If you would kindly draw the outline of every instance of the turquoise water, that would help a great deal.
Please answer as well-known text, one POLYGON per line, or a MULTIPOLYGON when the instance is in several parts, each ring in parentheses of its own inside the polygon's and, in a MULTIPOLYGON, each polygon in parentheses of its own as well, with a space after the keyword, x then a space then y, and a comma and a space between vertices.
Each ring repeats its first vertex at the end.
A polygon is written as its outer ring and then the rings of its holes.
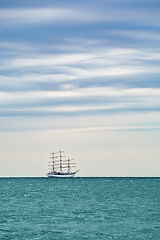
POLYGON ((160 239, 160 178, 67 178, 56 179, 42 178, 0 178, 0 190, 1 194, 0 201, 0 210, 1 214, 0 221, 0 239, 11 239, 22 240, 41 239, 45 240, 52 239, 81 239, 79 240, 88 239, 111 239, 124 240, 137 239, 150 240, 160 239))

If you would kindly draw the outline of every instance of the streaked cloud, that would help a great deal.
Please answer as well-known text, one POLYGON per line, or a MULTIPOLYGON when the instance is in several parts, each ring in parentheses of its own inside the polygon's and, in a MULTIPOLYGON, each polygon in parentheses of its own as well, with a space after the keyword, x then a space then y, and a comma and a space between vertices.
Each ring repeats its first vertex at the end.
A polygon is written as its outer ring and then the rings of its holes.
MULTIPOLYGON (((24 114, 11 116, 11 115, 1 117, 1 121, 0 130, 1 132, 6 131, 37 131, 41 130, 42 131, 47 130, 64 133, 63 131, 69 132, 73 132, 78 131, 78 132, 85 131, 83 132, 92 131, 96 131, 96 132, 105 130, 108 131, 114 131, 119 130, 125 131, 133 129, 139 131, 140 129, 148 131, 152 129, 156 131, 159 129, 159 120, 160 116, 159 112, 155 111, 129 111, 131 112, 125 111, 120 111, 120 114, 115 112, 110 112, 107 114, 86 114, 88 115, 80 114, 66 114, 60 115, 54 114, 48 115, 46 111, 45 112, 46 114, 36 116, 32 114, 32 116, 24 114)), ((22 112, 26 110, 22 108, 22 112)))
POLYGON ((4 25, 14 24, 18 25, 27 24, 34 24, 48 22, 56 22, 54 23, 63 22, 68 22, 71 24, 75 24, 75 22, 88 22, 105 21, 114 22, 119 21, 123 21, 123 22, 127 20, 131 22, 140 21, 139 24, 144 24, 157 25, 158 12, 157 10, 147 11, 143 10, 143 11, 136 10, 136 19, 135 16, 135 10, 128 9, 124 14, 120 9, 120 11, 113 9, 108 9, 107 13, 102 9, 101 12, 97 11, 93 8, 88 9, 78 8, 54 8, 15 8, 11 9, 7 8, 0 9, 0 19, 4 25), (150 22, 149 19, 153 19, 150 22))
POLYGON ((43 65, 43 68, 51 69, 54 71, 56 66, 58 71, 65 72, 63 71, 70 72, 77 75, 72 77, 89 77, 100 76, 134 74, 140 73, 142 72, 146 73, 150 72, 159 73, 159 67, 151 65, 151 61, 159 61, 160 59, 159 49, 155 49, 154 51, 150 49, 136 49, 116 48, 114 49, 110 48, 104 50, 100 49, 96 49, 91 53, 61 54, 39 55, 35 54, 29 57, 17 58, 12 58, 12 55, 10 58, 1 60, 0 70, 17 70, 22 68, 27 70, 27 68, 41 68, 43 65), (98 70, 101 69, 101 71, 98 70))
MULTIPOLYGON (((160 36, 157 32, 153 30, 149 31, 141 30, 124 30, 126 31, 122 30, 121 31, 119 30, 115 30, 117 31, 112 30, 114 31, 110 31, 110 34, 112 34, 118 37, 123 37, 132 38, 136 40, 136 39, 143 40, 160 40, 160 36)), ((105 33, 108 34, 108 32, 105 33)))
POLYGON ((148 89, 144 88, 130 89, 120 89, 100 87, 93 87, 91 88, 84 88, 68 90, 59 91, 23 92, 12 92, 8 93, 0 92, 0 108, 2 116, 8 115, 12 116, 17 115, 24 115, 49 114, 78 114, 87 115, 91 113, 101 112, 106 111, 106 112, 111 110, 115 112, 120 111, 136 111, 140 110, 151 111, 159 111, 159 101, 160 89, 148 89), (85 99, 90 99, 88 98, 95 99, 89 104, 82 101, 85 99))

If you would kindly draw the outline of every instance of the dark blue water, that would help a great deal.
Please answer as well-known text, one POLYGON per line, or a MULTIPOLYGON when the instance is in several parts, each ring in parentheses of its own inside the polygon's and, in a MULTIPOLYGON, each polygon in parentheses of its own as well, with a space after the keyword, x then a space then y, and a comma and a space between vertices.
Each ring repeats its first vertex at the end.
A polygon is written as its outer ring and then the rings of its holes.
POLYGON ((0 239, 11 239, 22 240, 41 239, 45 240, 54 239, 81 239, 89 239, 93 240, 104 239, 110 239, 127 240, 134 239, 153 240, 160 239, 160 178, 78 178, 60 179, 38 178, 0 178, 0 239))

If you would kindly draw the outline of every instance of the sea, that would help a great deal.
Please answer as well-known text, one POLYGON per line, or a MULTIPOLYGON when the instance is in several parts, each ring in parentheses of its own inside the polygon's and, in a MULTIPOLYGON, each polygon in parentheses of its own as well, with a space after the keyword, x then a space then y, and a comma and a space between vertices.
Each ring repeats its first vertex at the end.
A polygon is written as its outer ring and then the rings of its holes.
POLYGON ((97 177, 53 178, 26 178, 22 178, 0 178, 0 239, 14 240, 53 240, 59 239, 80 240, 86 239, 97 240, 104 239, 113 240, 156 240, 160 240, 160 178, 115 178, 97 177))

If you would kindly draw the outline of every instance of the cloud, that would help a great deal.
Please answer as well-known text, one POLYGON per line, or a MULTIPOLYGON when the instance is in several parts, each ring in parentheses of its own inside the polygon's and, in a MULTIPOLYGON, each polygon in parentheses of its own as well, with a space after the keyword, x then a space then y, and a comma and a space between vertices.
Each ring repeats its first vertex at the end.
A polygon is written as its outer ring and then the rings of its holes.
POLYGON ((44 8, 17 8, 9 9, 5 8, 0 10, 0 17, 3 27, 28 24, 29 28, 29 41, 26 37, 26 32, 22 31, 25 41, 21 40, 21 35, 16 36, 17 33, 20 34, 20 29, 15 33, 15 41, 9 41, 9 37, 0 42, 2 53, 0 61, 1 79, 0 83, 1 91, 1 100, 0 104, 3 115, 11 113, 21 114, 44 113, 52 114, 67 113, 83 114, 107 111, 136 110, 141 109, 150 111, 159 109, 157 100, 159 95, 158 77, 160 72, 159 63, 160 57, 159 48, 151 45, 138 47, 136 45, 128 46, 126 41, 121 45, 117 44, 117 35, 125 38, 140 39, 158 39, 158 34, 155 29, 154 36, 150 27, 144 29, 137 27, 136 30, 132 29, 133 25, 150 24, 156 26, 157 12, 156 8, 149 10, 133 8, 128 10, 120 8, 115 9, 111 7, 106 9, 84 8, 70 7, 64 8, 56 7, 44 8), (47 33, 51 41, 45 40, 40 41, 37 36, 39 28, 35 30, 35 38, 30 40, 30 30, 33 31, 32 24, 42 26, 42 23, 69 24, 69 28, 64 29, 56 28, 51 35, 51 28, 46 28, 42 30, 43 37, 47 33), (71 26, 80 22, 76 27, 80 33, 80 40, 77 35, 77 32, 74 28, 69 30, 74 34, 66 34, 71 26), (107 32, 110 37, 111 35, 116 43, 108 45, 109 40, 103 35, 107 32), (126 27, 126 23, 130 24, 131 28, 126 27), (85 33, 91 30, 89 36, 85 33), (64 36, 58 33, 64 31, 64 36), (111 22, 116 24, 109 27, 111 22), (92 36, 92 26, 94 30, 94 34, 92 36), (57 41, 53 41, 56 35, 57 41), (100 23, 100 25, 96 25, 95 22, 100 23), (84 30, 81 32, 82 24, 84 30), (119 22, 123 23, 121 27, 119 22), (155 85, 151 83, 155 81, 155 85), (86 104, 84 100, 87 99, 86 104))
MULTIPOLYGON (((151 29, 150 31, 140 30, 113 30, 109 31, 110 34, 112 35, 112 34, 118 37, 132 38, 138 40, 152 40, 157 41, 155 40, 160 40, 160 35, 151 29)), ((108 34, 108 32, 107 30, 106 34, 108 34)))
POLYGON ((62 8, 55 9, 45 8, 33 9, 21 8, 9 9, 5 8, 7 9, 1 9, 0 12, 0 18, 1 20, 6 22, 7 23, 12 22, 12 24, 17 24, 19 25, 29 23, 27 24, 34 23, 39 23, 47 21, 65 20, 67 18, 71 15, 71 11, 68 9, 60 9, 62 8))
POLYGON ((102 113, 100 112, 109 111, 119 112, 124 111, 136 111, 140 110, 155 111, 159 111, 159 101, 160 89, 146 89, 142 88, 132 89, 123 89, 99 87, 94 87, 90 88, 55 91, 41 91, 37 92, 33 91, 27 92, 12 92, 8 93, 0 92, 0 105, 1 115, 24 115, 53 114, 80 114, 84 115, 93 114, 98 111, 100 115, 102 113), (83 102, 82 100, 90 98, 90 103, 87 103, 87 101, 83 102), (99 101, 96 101, 98 97, 99 101))
POLYGON ((81 132, 94 131, 98 132, 99 131, 114 131, 118 130, 122 131, 133 130, 155 130, 159 129, 159 116, 160 116, 159 112, 152 111, 152 112, 147 111, 141 112, 142 111, 134 112, 124 112, 124 111, 119 114, 108 114, 98 115, 100 114, 90 115, 66 115, 60 116, 56 115, 52 115, 48 116, 47 113, 40 117, 34 116, 31 117, 26 115, 16 116, 5 116, 1 117, 0 131, 16 131, 21 130, 19 131, 26 130, 35 131, 40 130, 42 131, 46 129, 53 130, 58 133, 59 132, 66 132, 64 131, 72 132, 76 131, 81 132))
POLYGON ((30 68, 35 69, 46 69, 51 70, 61 71, 61 74, 65 74, 70 75, 71 79, 84 77, 105 76, 114 76, 130 74, 145 73, 153 72, 155 73, 159 73, 159 67, 149 64, 153 61, 159 61, 160 59, 159 49, 152 50, 150 49, 138 49, 116 48, 109 48, 104 50, 100 49, 96 49, 91 53, 80 53, 52 54, 48 55, 44 54, 34 54, 30 57, 16 58, 11 57, 7 59, 1 59, 1 63, 0 70, 11 70, 26 69, 30 68))
MULTIPOLYGON (((12 57, 12 55, 5 59, 1 58, 0 63, 1 74, 0 77, 0 85, 1 91, 25 91, 29 92, 29 90, 35 92, 44 90, 53 90, 55 95, 60 94, 60 90, 70 88, 74 90, 71 94, 75 93, 76 88, 87 88, 89 89, 93 87, 120 86, 123 88, 129 87, 136 88, 137 84, 141 87, 153 87, 158 88, 158 77, 160 70, 158 63, 160 59, 159 49, 143 49, 121 48, 110 48, 103 50, 100 48, 95 48, 92 52, 78 53, 69 53, 63 54, 59 53, 53 54, 44 54, 32 53, 32 55, 22 57, 16 56, 12 57)), ((61 97, 65 96, 66 92, 62 92, 61 97)), ((43 91, 42 92, 43 97, 43 91)))
POLYGON ((107 8, 106 10, 90 8, 60 8, 58 7, 54 8, 16 8, 12 9, 10 8, 6 8, 0 9, 0 19, 3 24, 3 27, 12 24, 16 25, 33 24, 39 24, 48 22, 65 24, 67 23, 74 24, 78 22, 84 23, 85 22, 95 22, 99 21, 110 22, 126 21, 147 25, 158 25, 157 21, 158 19, 158 11, 154 9, 150 11, 141 10, 135 9, 137 10, 132 10, 128 9, 125 11, 121 9, 120 10, 116 10, 112 8, 107 8), (136 18, 134 17, 136 13, 136 18))

